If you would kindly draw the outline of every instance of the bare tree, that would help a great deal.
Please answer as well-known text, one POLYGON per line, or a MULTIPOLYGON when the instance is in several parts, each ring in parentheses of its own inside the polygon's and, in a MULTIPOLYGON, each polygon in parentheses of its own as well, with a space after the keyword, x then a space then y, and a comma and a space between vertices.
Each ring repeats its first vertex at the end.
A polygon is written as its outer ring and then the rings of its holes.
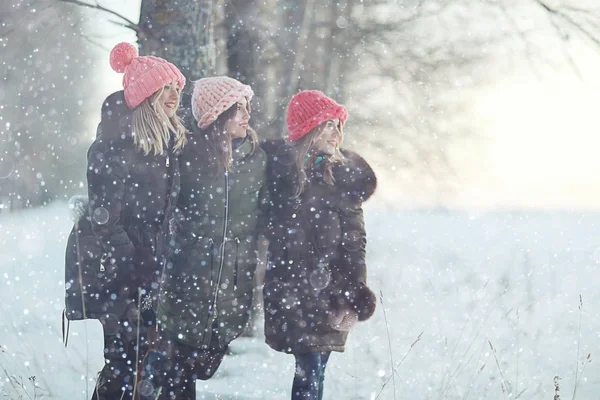
POLYGON ((91 61, 88 57, 81 57, 80 49, 86 47, 83 39, 77 32, 83 27, 79 11, 64 6, 56 7, 51 0, 29 0, 16 3, 4 2, 0 3, 0 40, 3 45, 3 65, 0 92, 1 103, 0 114, 0 210, 10 210, 43 205, 54 199, 64 197, 73 193, 84 178, 83 169, 71 167, 85 159, 84 129, 86 116, 89 110, 85 96, 92 86, 90 65, 91 61))
POLYGON ((116 17, 118 21, 110 20, 116 24, 135 31, 138 37, 140 55, 151 55, 164 58, 176 64, 187 78, 194 80, 213 72, 215 64, 213 17, 214 0, 199 0, 174 2, 167 0, 142 0, 141 5, 140 22, 136 23, 120 14, 116 11, 102 6, 98 2, 94 3, 83 0, 54 0, 58 2, 68 3, 105 12, 109 16, 116 17))
MULTIPOLYGON (((330 78, 323 85, 340 100, 348 103, 353 113, 349 128, 363 152, 371 150, 386 166, 394 166, 389 175, 399 177, 406 170, 413 172, 408 176, 420 176, 421 181, 429 181, 433 190, 445 190, 444 182, 451 182, 452 166, 448 158, 448 148, 466 139, 473 140, 476 134, 460 121, 463 103, 455 97, 464 88, 486 85, 511 65, 499 60, 497 56, 519 58, 523 50, 534 71, 538 65, 569 62, 577 72, 577 61, 570 56, 569 43, 575 34, 594 45, 598 45, 600 8, 592 2, 580 1, 578 6, 538 0, 527 2, 516 0, 492 0, 480 2, 424 0, 376 0, 368 2, 341 0, 328 9, 333 11, 321 43, 317 35, 310 41, 314 47, 323 46, 326 50, 328 67, 322 73, 330 72, 336 81, 332 86, 330 78), (540 43, 540 36, 552 46, 540 43), (553 30, 556 37, 549 38, 553 30)), ((323 16, 318 27, 327 26, 323 16)))
POLYGON ((104 11, 119 24, 138 33, 142 54, 155 54, 166 58, 183 68, 188 76, 196 78, 215 71, 214 42, 224 41, 223 52, 218 55, 227 74, 252 85, 257 95, 253 105, 260 136, 279 136, 285 133, 285 106, 292 95, 300 89, 320 89, 349 106, 353 114, 348 126, 355 138, 345 143, 367 143, 360 149, 376 151, 379 157, 390 158, 398 168, 427 176, 431 182, 441 181, 452 170, 447 155, 448 147, 470 135, 465 128, 457 126, 456 117, 462 114, 462 103, 454 98, 455 89, 489 83, 491 59, 500 52, 517 54, 523 50, 534 71, 540 63, 550 63, 556 51, 536 44, 536 35, 549 27, 554 31, 563 62, 566 58, 577 72, 577 62, 570 56, 569 43, 575 34, 599 45, 599 11, 592 0, 581 0, 578 6, 546 0, 485 0, 480 2, 431 0, 332 0, 317 2, 313 0, 225 0, 221 2, 184 0, 176 2, 143 0, 139 24, 88 0, 55 0, 79 4, 104 11), (216 22, 219 30, 215 36, 214 10, 223 10, 223 17, 216 22), (535 25, 522 23, 523 17, 537 18, 535 25), (545 15, 548 27, 538 21, 545 15), (382 106, 381 97, 390 99, 382 106))

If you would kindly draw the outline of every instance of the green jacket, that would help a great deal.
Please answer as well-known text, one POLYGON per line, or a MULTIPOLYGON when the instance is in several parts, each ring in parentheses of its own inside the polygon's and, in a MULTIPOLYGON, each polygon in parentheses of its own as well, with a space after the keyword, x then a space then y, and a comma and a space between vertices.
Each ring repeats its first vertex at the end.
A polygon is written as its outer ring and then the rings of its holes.
POLYGON ((181 188, 178 205, 181 216, 175 240, 173 256, 163 275, 157 314, 160 329, 168 332, 185 344, 196 347, 210 344, 213 321, 217 321, 219 342, 222 347, 239 336, 248 322, 254 287, 254 275, 257 263, 257 236, 264 228, 268 201, 266 181, 266 155, 258 145, 252 154, 252 142, 249 136, 233 151, 233 161, 229 172, 217 175, 207 162, 206 142, 201 138, 192 137, 180 156, 181 188))

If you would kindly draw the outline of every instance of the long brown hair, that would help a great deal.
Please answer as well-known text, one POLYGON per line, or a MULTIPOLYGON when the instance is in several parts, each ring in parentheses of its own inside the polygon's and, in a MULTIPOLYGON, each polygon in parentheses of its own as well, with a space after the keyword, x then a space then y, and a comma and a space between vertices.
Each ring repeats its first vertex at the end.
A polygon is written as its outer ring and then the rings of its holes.
MULTIPOLYGON (((302 194, 308 181, 306 170, 309 167, 306 162, 312 156, 314 156, 315 144, 317 140, 324 130, 328 121, 325 121, 314 128, 301 138, 289 144, 296 153, 295 161, 296 173, 297 177, 295 190, 293 199, 298 199, 302 194)), ((331 186, 335 184, 335 179, 332 170, 333 164, 338 163, 343 163, 345 159, 338 146, 335 150, 334 154, 325 158, 322 162, 325 162, 324 168, 323 181, 327 184, 331 186)), ((337 126, 343 140, 343 127, 341 123, 337 126)))
POLYGON ((162 154, 165 149, 169 146, 171 132, 173 132, 174 138, 174 150, 181 149, 185 144, 187 140, 186 134, 188 133, 180 117, 176 114, 169 118, 157 100, 162 94, 165 88, 163 87, 146 99, 133 111, 132 115, 133 119, 132 123, 134 144, 140 148, 147 156, 151 151, 156 155, 162 154))
MULTIPOLYGON (((193 134, 195 135, 206 143, 207 161, 214 172, 215 176, 221 175, 226 171, 231 171, 232 157, 233 152, 231 135, 226 129, 227 122, 235 117, 237 112, 237 103, 236 103, 220 114, 218 118, 210 125, 204 129, 200 129, 197 124, 193 124, 193 134)), ((254 154, 257 146, 258 140, 256 132, 252 129, 248 127, 247 134, 252 143, 252 149, 250 154, 254 154)), ((250 112, 249 100, 248 102, 248 112, 250 112)))

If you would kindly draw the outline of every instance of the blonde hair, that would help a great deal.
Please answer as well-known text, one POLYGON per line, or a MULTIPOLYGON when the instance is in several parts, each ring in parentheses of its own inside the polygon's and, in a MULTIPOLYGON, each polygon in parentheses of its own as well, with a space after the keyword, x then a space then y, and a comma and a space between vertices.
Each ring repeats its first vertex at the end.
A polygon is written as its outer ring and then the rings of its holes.
MULTIPOLYGON (((134 144, 139 148, 147 155, 152 152, 155 156, 161 154, 169 147, 170 138, 172 133, 174 137, 174 150, 181 149, 186 144, 188 131, 185 127, 181 118, 176 114, 169 118, 162 107, 158 104, 157 100, 162 94, 165 88, 163 87, 141 103, 133 112, 133 124, 132 122, 134 144)), ((179 107, 177 104, 176 112, 179 107)))
MULTIPOLYGON (((194 133, 203 138, 206 142, 206 149, 208 156, 209 163, 213 169, 215 176, 231 170, 231 165, 233 153, 232 142, 232 138, 230 134, 226 129, 226 123, 236 115, 237 111, 236 103, 219 115, 217 119, 210 125, 204 129, 200 129, 195 123, 194 129, 194 133)), ((248 128, 247 135, 252 143, 252 147, 250 155, 254 154, 257 147, 258 139, 256 132, 252 128, 248 128)), ((248 100, 247 110, 250 112, 250 104, 248 100)))
MULTIPOLYGON (((295 163, 297 175, 295 191, 292 199, 298 199, 304 191, 308 178, 306 172, 307 165, 306 160, 318 156, 314 152, 316 142, 326 127, 327 120, 310 131, 305 135, 296 141, 289 144, 296 152, 295 163)), ((323 177, 323 181, 332 187, 335 183, 335 179, 333 175, 332 168, 333 164, 338 163, 343 163, 345 159, 341 151, 339 146, 335 149, 334 154, 324 159, 325 164, 323 177)), ((343 127, 341 123, 337 126, 343 140, 343 127)))

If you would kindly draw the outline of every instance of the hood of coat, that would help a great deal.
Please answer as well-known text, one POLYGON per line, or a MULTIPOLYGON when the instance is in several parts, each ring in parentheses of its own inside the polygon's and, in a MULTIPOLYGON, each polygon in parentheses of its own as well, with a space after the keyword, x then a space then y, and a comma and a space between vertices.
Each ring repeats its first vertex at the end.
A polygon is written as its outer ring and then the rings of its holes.
POLYGON ((191 95, 185 92, 181 92, 180 103, 177 114, 182 120, 184 125, 189 132, 193 132, 194 126, 197 124, 193 116, 191 105, 191 95))
MULTIPOLYGON (((376 175, 368 163, 363 158, 353 151, 343 149, 342 153, 346 159, 342 162, 333 164, 332 171, 335 182, 333 191, 343 199, 358 204, 368 200, 375 192, 377 185, 376 175)), ((295 165, 296 151, 283 140, 269 140, 260 144, 267 154, 270 166, 269 172, 273 177, 281 180, 291 187, 295 185, 296 176, 295 171, 295 165)), ((311 182, 322 182, 323 172, 326 162, 319 162, 306 171, 311 182)))
POLYGON ((103 102, 101 114, 101 121, 98 128, 96 137, 103 136, 103 138, 112 139, 125 139, 124 134, 130 130, 132 112, 127 105, 124 98, 124 91, 120 90, 109 95, 103 102))

